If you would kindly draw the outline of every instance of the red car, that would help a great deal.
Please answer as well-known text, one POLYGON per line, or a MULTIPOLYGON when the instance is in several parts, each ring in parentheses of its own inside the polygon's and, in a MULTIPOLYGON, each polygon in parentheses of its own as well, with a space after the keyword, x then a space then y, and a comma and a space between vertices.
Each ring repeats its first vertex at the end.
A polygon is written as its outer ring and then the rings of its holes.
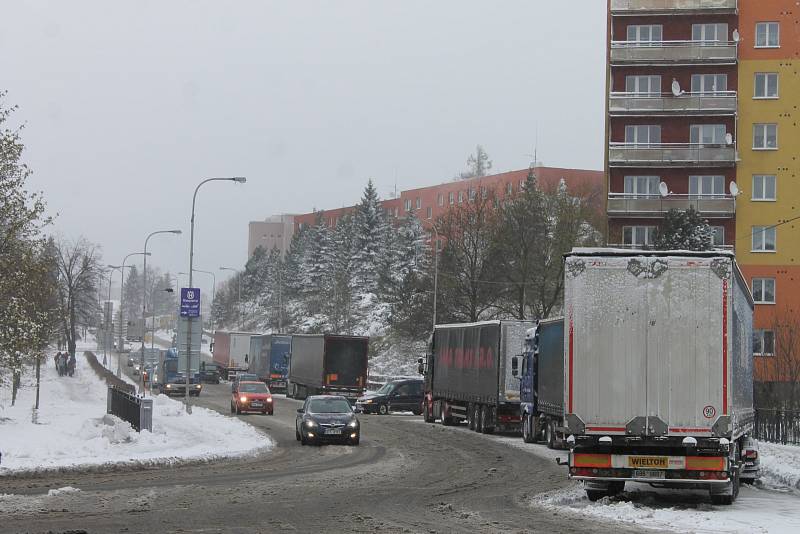
POLYGON ((231 413, 239 414, 249 412, 259 412, 265 415, 273 415, 273 400, 270 392, 268 388, 263 382, 253 381, 243 381, 238 382, 232 393, 231 406, 231 413))

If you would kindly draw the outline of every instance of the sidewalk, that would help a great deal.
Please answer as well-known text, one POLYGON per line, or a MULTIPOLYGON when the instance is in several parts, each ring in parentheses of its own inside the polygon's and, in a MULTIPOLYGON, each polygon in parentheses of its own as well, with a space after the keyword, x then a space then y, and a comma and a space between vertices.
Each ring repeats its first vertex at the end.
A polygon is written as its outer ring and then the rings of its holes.
MULTIPOLYGON (((35 396, 35 373, 26 373, 15 406, 10 406, 10 388, 0 389, 0 451, 2 455, 0 477, 14 472, 86 467, 108 464, 167 464, 193 460, 241 456, 264 451, 272 447, 271 439, 248 424, 201 407, 194 407, 192 415, 186 414, 182 403, 163 396, 154 397, 153 432, 135 433, 128 423, 106 414, 106 386, 91 369, 81 352, 77 358, 75 377, 58 377, 52 358, 47 358, 41 369, 40 407, 36 425, 32 421, 35 396)), ((116 357, 111 361, 116 367, 116 357)))

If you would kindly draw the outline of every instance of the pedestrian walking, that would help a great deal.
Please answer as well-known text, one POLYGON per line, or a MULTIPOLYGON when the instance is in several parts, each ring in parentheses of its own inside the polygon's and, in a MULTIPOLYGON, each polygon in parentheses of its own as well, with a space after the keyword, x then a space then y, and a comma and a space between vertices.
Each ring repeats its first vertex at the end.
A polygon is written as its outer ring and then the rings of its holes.
POLYGON ((75 369, 76 365, 76 359, 74 355, 75 354, 71 354, 68 361, 67 368, 69 377, 73 377, 75 369))

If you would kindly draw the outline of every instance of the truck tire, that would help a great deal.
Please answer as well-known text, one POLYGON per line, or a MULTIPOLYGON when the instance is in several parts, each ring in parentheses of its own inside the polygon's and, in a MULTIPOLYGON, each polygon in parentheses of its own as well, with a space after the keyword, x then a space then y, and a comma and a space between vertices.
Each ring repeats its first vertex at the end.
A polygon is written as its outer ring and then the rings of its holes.
POLYGON ((469 430, 475 430, 474 409, 474 405, 471 403, 469 403, 467 409, 467 425, 469 430))
POLYGON ((740 464, 738 443, 736 443, 734 447, 732 462, 736 464, 732 470, 733 474, 729 483, 731 490, 731 495, 711 495, 712 504, 719 505, 730 505, 734 503, 738 496, 740 485, 740 464))
POLYGON ((441 421, 443 426, 453 426, 453 418, 447 415, 448 409, 447 411, 446 403, 442 403, 440 410, 441 410, 441 421))
POLYGON ((586 493, 587 497, 591 502, 595 502, 599 500, 608 495, 606 491, 596 490, 588 490, 587 488, 586 493))
POLYGON ((547 445, 548 449, 556 449, 556 442, 554 424, 551 420, 547 420, 545 428, 545 438, 547 445))
POLYGON ((526 443, 533 443, 535 440, 533 428, 534 423, 532 414, 526 414, 523 416, 522 433, 523 441, 526 443))
POLYGON ((625 483, 626 482, 622 481, 609 482, 608 496, 615 496, 623 492, 625 487, 625 483))
POLYGON ((481 409, 481 421, 482 425, 481 432, 485 434, 490 434, 494 432, 494 421, 492 415, 492 409, 489 405, 484 405, 481 409))

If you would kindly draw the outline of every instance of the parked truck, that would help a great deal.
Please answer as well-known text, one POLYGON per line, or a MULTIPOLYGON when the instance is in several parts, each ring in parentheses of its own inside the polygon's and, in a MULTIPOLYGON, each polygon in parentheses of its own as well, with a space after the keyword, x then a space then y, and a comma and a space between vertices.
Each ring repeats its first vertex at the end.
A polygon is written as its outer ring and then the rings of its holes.
POLYGON ((564 322, 563 317, 535 322, 536 326, 526 333, 524 350, 519 364, 512 362, 513 371, 519 367, 520 387, 520 410, 523 440, 528 443, 543 439, 549 448, 563 445, 564 369, 564 322))
POLYGON ((253 335, 250 339, 250 355, 248 372, 257 375, 273 392, 277 391, 286 392, 286 386, 289 355, 291 351, 292 335, 267 334, 265 335, 253 335))
POLYGON ((623 491, 626 482, 633 481, 664 487, 707 489, 715 504, 730 504, 736 499, 753 421, 752 296, 731 252, 713 251, 699 253, 577 249, 565 257, 565 423, 570 449, 568 462, 570 478, 583 481, 590 501, 623 491))
POLYGON ((354 402, 364 392, 367 379, 368 337, 329 334, 309 335, 296 335, 291 335, 291 352, 289 360, 287 396, 302 399, 309 395, 326 394, 342 395, 354 402))
POLYGON ((223 379, 231 379, 236 374, 240 372, 246 372, 249 366, 250 354, 250 337, 258 333, 225 331, 216 331, 214 334, 213 353, 213 360, 219 366, 223 379))
POLYGON ((426 422, 434 422, 437 418, 445 425, 451 425, 461 421, 467 421, 469 428, 479 432, 490 433, 496 430, 505 431, 520 431, 520 382, 514 375, 513 358, 522 355, 526 331, 533 327, 535 323, 531 321, 487 321, 477 323, 441 325, 435 326, 426 361, 420 360, 420 372, 425 376, 425 392, 423 404, 423 414, 426 422))

